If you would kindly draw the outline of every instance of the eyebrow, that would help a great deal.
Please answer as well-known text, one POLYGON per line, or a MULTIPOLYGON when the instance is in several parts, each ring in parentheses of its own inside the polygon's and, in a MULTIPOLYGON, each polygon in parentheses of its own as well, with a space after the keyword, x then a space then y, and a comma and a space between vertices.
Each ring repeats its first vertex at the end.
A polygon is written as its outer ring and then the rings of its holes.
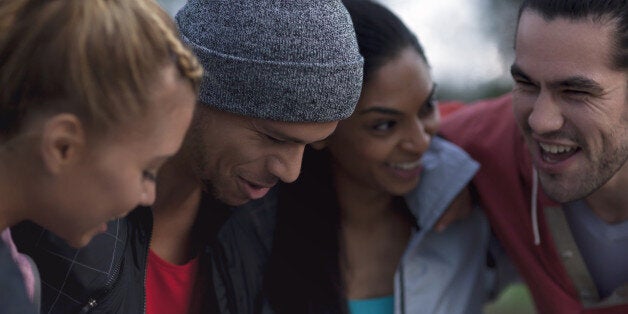
POLYGON ((376 106, 375 106, 363 110, 358 113, 362 115, 370 113, 378 113, 390 115, 403 115, 403 113, 397 110, 384 107, 376 106))
POLYGON ((561 81, 549 83, 550 87, 557 88, 561 87, 564 88, 584 90, 588 91, 594 94, 601 94, 605 91, 598 83, 593 80, 586 77, 580 76, 573 76, 561 81))
MULTIPOLYGON (((549 82, 548 85, 551 89, 556 89, 563 88, 585 90, 590 92, 594 94, 602 94, 604 90, 600 84, 593 80, 589 78, 579 75, 575 75, 577 76, 572 76, 565 79, 549 82)), ((532 82, 528 75, 517 65, 513 64, 511 67, 511 75, 514 77, 520 77, 528 81, 532 82)))
MULTIPOLYGON (((398 116, 403 115, 403 112, 385 107, 378 106, 374 106, 360 111, 358 114, 361 115, 367 114, 372 112, 390 115, 393 115, 398 116)), ((434 96, 436 89, 437 84, 433 84, 432 88, 431 88, 430 92, 425 100, 421 105, 421 107, 422 107, 431 101, 431 100, 434 96)))

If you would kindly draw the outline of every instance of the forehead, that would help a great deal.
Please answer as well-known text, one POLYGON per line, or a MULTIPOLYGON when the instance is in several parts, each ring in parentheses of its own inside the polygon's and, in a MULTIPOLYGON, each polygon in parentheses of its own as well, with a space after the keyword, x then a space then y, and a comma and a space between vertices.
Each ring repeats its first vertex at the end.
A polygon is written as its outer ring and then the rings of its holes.
POLYGON ((597 80, 607 72, 612 71, 612 39, 613 23, 596 22, 589 19, 577 20, 571 20, 563 18, 558 18, 548 21, 534 11, 526 10, 522 14, 517 31, 515 47, 515 64, 532 77, 541 80, 548 79, 558 79, 569 76, 585 76, 597 80))
POLYGON ((284 122, 246 117, 256 130, 284 141, 299 143, 304 144, 308 144, 323 140, 329 136, 335 129, 339 121, 325 122, 284 122))
POLYGON ((417 52, 412 48, 409 47, 404 49, 395 57, 386 62, 374 72, 372 78, 366 85, 366 90, 375 88, 383 92, 387 92, 393 94, 407 89, 424 88, 430 89, 432 84, 431 80, 430 69, 417 52))
POLYGON ((431 91, 433 86, 429 67, 420 56, 413 48, 406 48, 400 52, 398 56, 386 62, 374 72, 370 81, 364 86, 356 112, 372 106, 381 106, 420 105, 425 99, 431 91))

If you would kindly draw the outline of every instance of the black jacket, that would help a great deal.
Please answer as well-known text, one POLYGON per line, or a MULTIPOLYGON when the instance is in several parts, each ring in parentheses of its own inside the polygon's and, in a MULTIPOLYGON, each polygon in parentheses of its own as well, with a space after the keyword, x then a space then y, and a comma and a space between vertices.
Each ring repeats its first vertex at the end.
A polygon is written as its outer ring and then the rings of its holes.
POLYGON ((69 246, 61 239, 39 226, 32 223, 24 223, 12 228, 13 238, 20 251, 31 256, 38 265, 42 282, 42 313, 143 313, 145 308, 145 295, 144 282, 148 249, 152 227, 152 215, 149 208, 142 207, 135 210, 126 217, 109 223, 107 232, 97 236, 84 248, 76 249, 69 246))
MULTIPOLYGON (((40 269, 42 284, 42 296, 41 313, 62 314, 83 313, 134 314, 145 313, 146 303, 145 287, 147 258, 152 232, 152 211, 146 207, 138 207, 126 217, 109 223, 107 232, 96 236, 86 247, 76 249, 69 246, 62 240, 41 227, 32 223, 24 223, 12 228, 13 238, 20 251, 31 256, 40 269)), ((218 230, 231 213, 231 209, 207 194, 203 194, 192 236, 195 248, 199 255, 199 279, 198 296, 193 298, 202 313, 216 313, 217 302, 212 285, 206 284, 212 282, 210 258, 218 230)))

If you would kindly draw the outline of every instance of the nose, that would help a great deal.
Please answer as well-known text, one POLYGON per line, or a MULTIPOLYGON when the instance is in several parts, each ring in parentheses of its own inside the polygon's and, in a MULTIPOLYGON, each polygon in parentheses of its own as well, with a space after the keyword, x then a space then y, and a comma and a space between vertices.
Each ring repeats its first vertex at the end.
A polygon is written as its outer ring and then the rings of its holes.
POLYGON ((530 128, 535 134, 545 134, 560 130, 564 123, 564 117, 563 117, 559 106, 554 100, 550 94, 546 92, 541 92, 534 102, 527 120, 530 128))
POLYGON ((430 144, 433 132, 429 131, 425 123, 419 119, 411 126, 404 135, 404 139, 402 140, 401 147, 405 150, 412 153, 417 154, 423 154, 428 148, 430 144))
POLYGON ((291 147, 285 147, 285 150, 279 154, 275 154, 269 157, 267 163, 267 168, 270 173, 278 178, 282 181, 288 183, 294 182, 298 177, 301 170, 301 166, 305 145, 300 144, 296 144, 291 147))
POLYGON ((151 182, 152 183, 148 183, 144 184, 144 187, 140 197, 140 202, 138 203, 142 206, 150 206, 154 203, 155 199, 156 191, 155 184, 151 182))

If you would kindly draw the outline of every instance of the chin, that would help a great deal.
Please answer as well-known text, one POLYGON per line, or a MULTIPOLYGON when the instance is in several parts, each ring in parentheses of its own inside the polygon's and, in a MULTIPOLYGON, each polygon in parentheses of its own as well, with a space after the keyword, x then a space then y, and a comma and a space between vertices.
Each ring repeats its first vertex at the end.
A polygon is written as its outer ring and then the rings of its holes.
POLYGON ((250 201, 250 199, 239 198, 235 197, 231 198, 227 196, 223 195, 221 196, 216 196, 217 199, 226 204, 230 206, 234 206, 235 207, 244 205, 250 201))
POLYGON ((411 185, 405 186, 400 186, 390 190, 390 193, 394 196, 403 196, 407 194, 413 190, 418 184, 418 180, 417 182, 411 185))
POLYGON ((78 249, 83 247, 89 244, 96 232, 95 231, 93 232, 80 234, 71 236, 72 237, 64 237, 64 238, 69 245, 73 247, 78 249))
POLYGON ((208 192, 217 200, 221 202, 230 206, 240 206, 249 203, 250 199, 243 197, 238 197, 239 193, 232 191, 228 189, 219 189, 218 187, 208 184, 204 186, 209 190, 205 190, 208 192))
POLYGON ((66 239, 66 242, 72 247, 77 249, 81 248, 85 246, 90 242, 91 238, 90 236, 88 239, 81 238, 79 239, 66 239))

